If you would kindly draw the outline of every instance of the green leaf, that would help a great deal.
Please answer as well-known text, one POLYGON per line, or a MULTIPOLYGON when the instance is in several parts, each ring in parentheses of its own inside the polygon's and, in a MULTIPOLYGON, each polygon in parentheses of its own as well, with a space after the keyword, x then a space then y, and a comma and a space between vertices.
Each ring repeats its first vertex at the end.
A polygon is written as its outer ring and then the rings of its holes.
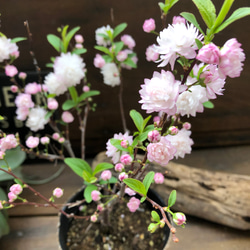
POLYGON ((93 172, 93 175, 95 175, 100 172, 108 169, 112 169, 114 167, 113 164, 104 162, 103 163, 99 163, 95 168, 93 172))
POLYGON ((140 113, 135 110, 131 110, 130 113, 130 115, 135 125, 140 133, 143 132, 143 122, 144 122, 143 118, 140 113))
POLYGON ((196 44, 199 50, 200 49, 204 46, 203 45, 202 43, 199 39, 195 39, 196 44))
POLYGON ((151 215, 154 221, 159 222, 160 222, 160 218, 159 214, 155 211, 153 211, 155 210, 151 211, 151 215))
POLYGON ((142 203, 146 200, 146 196, 142 196, 144 197, 141 197, 140 202, 142 203))
POLYGON ((87 49, 83 48, 78 48, 80 49, 74 49, 72 53, 75 54, 79 55, 83 54, 87 52, 87 49))
POLYGON ((113 56, 109 49, 103 46, 94 46, 94 48, 105 53, 106 54, 112 57, 113 56))
POLYGON ((92 170, 88 163, 85 161, 79 158, 65 158, 64 162, 79 176, 82 178, 83 176, 83 171, 85 171, 92 175, 92 170))
POLYGON ((143 184, 146 190, 146 194, 147 193, 150 186, 154 179, 154 177, 155 173, 153 171, 149 171, 151 172, 148 172, 146 176, 144 177, 143 184))
POLYGON ((115 42, 114 45, 114 51, 117 56, 118 53, 118 51, 119 53, 122 49, 124 45, 125 44, 121 41, 119 42, 115 42))
POLYGON ((23 184, 23 182, 22 181, 18 179, 14 179, 14 182, 22 186, 23 184))
MULTIPOLYGON (((93 176, 91 175, 93 174, 85 170, 83 170, 82 175, 82 177, 86 182, 91 183, 92 183, 92 178, 93 176)), ((95 179, 94 182, 96 179, 95 177, 95 179)))
POLYGON ((184 17, 185 19, 191 23, 204 35, 206 34, 204 33, 196 19, 196 18, 192 13, 186 12, 182 12, 180 15, 184 17))
POLYGON ((116 177, 112 176, 108 181, 101 179, 99 182, 100 185, 103 185, 109 183, 110 184, 114 184, 118 182, 118 179, 116 177))
MULTIPOLYGON (((8 216, 6 211, 4 210, 0 210, 0 239, 3 235, 7 235, 9 233, 10 229, 8 223, 8 216)), ((0 190, 0 200, 7 200, 6 194, 5 193, 3 189, 1 187, 0 190)))
POLYGON ((135 62, 130 58, 128 57, 127 59, 123 61, 123 64, 129 65, 128 66, 133 68, 137 68, 137 66, 135 62))
POLYGON ((67 35, 65 36, 64 45, 67 52, 67 50, 68 46, 70 42, 70 41, 75 34, 80 28, 80 26, 78 26, 69 31, 67 35))
POLYGON ((127 23, 122 23, 118 25, 114 28, 113 37, 113 39, 117 36, 123 31, 126 29, 127 25, 127 23))
POLYGON ((150 119, 151 119, 152 116, 151 115, 149 116, 148 117, 144 119, 143 124, 143 128, 145 128, 145 127, 150 119))
POLYGON ((72 100, 67 100, 63 103, 62 108, 64 111, 67 110, 68 110, 76 106, 76 103, 72 100))
POLYGON ((248 7, 242 7, 244 8, 240 8, 234 11, 230 17, 218 27, 216 28, 214 32, 217 33, 221 31, 225 28, 230 24, 237 20, 238 20, 246 16, 250 15, 250 8, 248 7))
POLYGON ((46 121, 47 120, 53 115, 54 111, 52 110, 53 111, 48 111, 45 116, 46 121))
POLYGON ((72 100, 75 102, 77 102, 78 94, 75 87, 73 86, 72 86, 67 89, 69 90, 72 100))
POLYGON ((126 178, 128 179, 124 179, 123 181, 128 187, 132 189, 136 192, 144 196, 146 196, 147 193, 145 187, 142 182, 141 182, 138 180, 130 178, 126 178))
POLYGON ((90 90, 92 91, 85 92, 82 94, 80 96, 77 101, 80 102, 92 96, 95 96, 100 94, 100 91, 94 90, 90 90))
POLYGON ((176 190, 172 190, 172 192, 170 194, 168 201, 168 207, 171 207, 175 204, 176 200, 176 190))
POLYGON ((84 197, 87 203, 90 203, 92 201, 91 192, 95 190, 99 190, 98 189, 95 185, 90 184, 89 186, 88 184, 84 190, 84 197))
POLYGON ((209 108, 210 109, 214 108, 214 104, 210 101, 206 101, 208 102, 204 102, 203 105, 205 108, 209 108))
POLYGON ((53 34, 48 34, 47 37, 48 42, 56 49, 56 51, 60 53, 61 52, 65 52, 64 49, 62 42, 60 38, 53 34))
POLYGON ((16 43, 22 41, 27 40, 27 38, 23 37, 19 37, 11 39, 11 43, 16 43))
POLYGON ((216 19, 216 10, 214 5, 211 0, 192 0, 198 9, 202 17, 208 28, 211 28, 213 25, 216 19))

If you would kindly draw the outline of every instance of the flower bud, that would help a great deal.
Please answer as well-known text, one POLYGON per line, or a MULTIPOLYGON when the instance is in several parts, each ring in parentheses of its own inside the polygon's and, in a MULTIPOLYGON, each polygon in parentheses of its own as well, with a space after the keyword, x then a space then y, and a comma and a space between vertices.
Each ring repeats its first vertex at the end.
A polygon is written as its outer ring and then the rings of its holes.
POLYGON ((62 114, 62 117, 61 117, 63 121, 63 122, 68 123, 70 123, 74 121, 74 117, 73 116, 70 112, 66 111, 65 110, 62 114))
POLYGON ((110 170, 107 170, 103 171, 101 175, 101 179, 105 180, 105 181, 109 180, 112 176, 112 174, 110 170))
POLYGON ((48 109, 52 110, 56 110, 58 107, 58 103, 56 99, 52 98, 48 98, 48 103, 47 101, 48 109))
POLYGON ((18 72, 17 68, 15 66, 11 65, 6 65, 5 68, 5 74, 10 77, 14 77, 18 72))
POLYGON ((162 184, 164 181, 164 177, 162 173, 155 173, 154 178, 155 183, 158 184, 162 184))
POLYGON ((39 142, 39 138, 37 137, 29 136, 27 140, 26 141, 26 146, 30 148, 36 148, 38 146, 39 142))
POLYGON ((63 196, 63 189, 59 188, 55 188, 53 191, 53 196, 56 196, 54 197, 59 198, 63 196))
POLYGON ((64 137, 60 137, 58 140, 59 143, 63 144, 65 142, 65 138, 64 137))
POLYGON ((18 76, 20 79, 25 80, 27 76, 28 75, 24 72, 20 72, 18 76))
POLYGON ((124 165, 121 163, 117 163, 115 166, 115 171, 120 172, 124 169, 124 165))
POLYGON ((12 202, 17 199, 17 194, 16 196, 13 192, 9 192, 8 194, 9 202, 12 202))
POLYGON ((159 132, 160 131, 154 130, 152 132, 151 130, 148 134, 148 140, 152 143, 156 143, 160 141, 161 137, 161 136, 159 132))
POLYGON ((60 137, 60 134, 58 133, 53 133, 52 138, 57 141, 60 137))
POLYGON ((50 143, 50 138, 46 136, 42 137, 40 139, 41 144, 45 145, 50 143))
POLYGON ((89 86, 85 85, 84 87, 83 85, 83 92, 89 92, 90 90, 89 86))
POLYGON ((120 181, 122 181, 127 178, 128 178, 128 174, 127 174, 124 172, 123 172, 118 176, 120 177, 118 177, 120 181))
POLYGON ((12 93, 17 93, 18 89, 19 88, 15 85, 12 85, 11 88, 12 93))
POLYGON ((13 184, 10 188, 10 192, 11 192, 15 195, 19 195, 23 190, 22 186, 19 184, 13 184))
POLYGON ((128 165, 132 163, 133 159, 132 158, 129 154, 125 154, 123 155, 122 155, 120 159, 121 163, 125 164, 123 165, 128 165))
POLYGON ((191 129, 191 124, 188 122, 184 122, 186 123, 182 123, 184 124, 182 125, 184 129, 189 130, 191 129))
POLYGON ((170 134, 170 135, 174 135, 178 134, 179 130, 176 126, 170 126, 168 130, 170 134))
POLYGON ((183 213, 177 212, 178 213, 174 213, 173 216, 173 222, 177 225, 182 225, 186 223, 186 217, 183 213))
POLYGON ((155 22, 156 21, 152 18, 148 19, 147 18, 144 22, 143 27, 144 32, 150 33, 150 32, 154 31, 156 27, 155 22))
POLYGON ((121 141, 121 145, 123 148, 127 148, 128 146, 128 141, 127 140, 123 140, 121 141))
POLYGON ((97 215, 93 214, 95 215, 93 215, 90 217, 90 221, 94 223, 96 222, 98 218, 97 215))
POLYGON ((101 193, 99 191, 95 190, 94 189, 91 193, 91 198, 92 196, 93 201, 97 201, 101 199, 101 193))
POLYGON ((82 35, 78 34, 76 34, 74 38, 75 38, 76 43, 83 43, 84 41, 84 39, 82 35))

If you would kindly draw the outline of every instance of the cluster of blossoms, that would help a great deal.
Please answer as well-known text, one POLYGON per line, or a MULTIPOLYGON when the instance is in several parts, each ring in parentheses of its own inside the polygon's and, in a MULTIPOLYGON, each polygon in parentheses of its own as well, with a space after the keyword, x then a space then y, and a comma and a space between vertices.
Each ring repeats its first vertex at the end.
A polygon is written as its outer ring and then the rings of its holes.
POLYGON ((12 149, 17 147, 19 144, 19 140, 15 135, 11 134, 7 135, 4 135, 0 140, 0 159, 3 159, 5 155, 6 150, 12 149))
POLYGON ((121 80, 121 76, 120 78, 122 68, 129 69, 135 68, 138 60, 136 54, 133 50, 136 44, 134 39, 129 35, 125 34, 120 37, 120 41, 116 42, 115 43, 114 38, 116 38, 115 31, 109 25, 98 28, 95 32, 95 36, 97 45, 96 48, 97 49, 104 52, 104 55, 97 53, 94 59, 94 66, 100 69, 104 79, 104 83, 113 87, 121 84, 121 80))

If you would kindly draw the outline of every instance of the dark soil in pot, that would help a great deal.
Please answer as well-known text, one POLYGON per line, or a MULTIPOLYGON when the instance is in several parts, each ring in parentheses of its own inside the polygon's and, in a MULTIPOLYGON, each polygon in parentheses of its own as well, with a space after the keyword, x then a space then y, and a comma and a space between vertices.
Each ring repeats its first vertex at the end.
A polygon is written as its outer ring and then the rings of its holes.
MULTIPOLYGON (((162 229, 160 228, 153 234, 147 231, 147 228, 150 223, 151 213, 152 207, 150 203, 146 202, 140 205, 140 208, 135 213, 131 213, 127 207, 126 202, 125 202, 115 204, 114 208, 110 217, 110 227, 106 227, 97 222, 90 225, 90 221, 82 220, 68 219, 62 214, 60 218, 59 237, 60 244, 63 250, 69 249, 70 250, 94 250, 102 249, 107 250, 111 249, 118 250, 162 250, 168 241, 169 234, 169 230, 166 226, 162 229), (86 233, 86 228, 88 229, 86 233)), ((153 190, 149 190, 148 196, 159 204, 163 205, 162 201, 158 195, 153 190)), ((70 202, 83 199, 83 191, 79 191, 70 201, 70 202)), ((65 208, 66 212, 71 213, 80 214, 78 206, 69 209, 65 208)), ((89 215, 92 215, 96 208, 96 204, 88 204, 88 211, 89 215)))

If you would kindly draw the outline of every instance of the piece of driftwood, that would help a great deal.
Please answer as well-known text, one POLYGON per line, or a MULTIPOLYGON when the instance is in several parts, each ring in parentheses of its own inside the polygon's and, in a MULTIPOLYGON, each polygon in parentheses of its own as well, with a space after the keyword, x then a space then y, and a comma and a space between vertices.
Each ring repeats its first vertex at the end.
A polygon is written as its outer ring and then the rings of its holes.
MULTIPOLYGON (((167 204, 169 194, 174 188, 177 192, 177 201, 172 210, 184 212, 186 214, 195 216, 227 226, 243 230, 250 230, 250 176, 241 175, 215 171, 210 171, 202 169, 193 168, 185 165, 173 163, 171 161, 165 169, 167 172, 165 180, 163 185, 155 184, 153 188, 155 188, 167 204)), ((93 162, 93 166, 103 161, 110 162, 104 152, 100 152, 95 158, 93 162)), ((162 172, 162 167, 153 163, 151 170, 162 172)))

